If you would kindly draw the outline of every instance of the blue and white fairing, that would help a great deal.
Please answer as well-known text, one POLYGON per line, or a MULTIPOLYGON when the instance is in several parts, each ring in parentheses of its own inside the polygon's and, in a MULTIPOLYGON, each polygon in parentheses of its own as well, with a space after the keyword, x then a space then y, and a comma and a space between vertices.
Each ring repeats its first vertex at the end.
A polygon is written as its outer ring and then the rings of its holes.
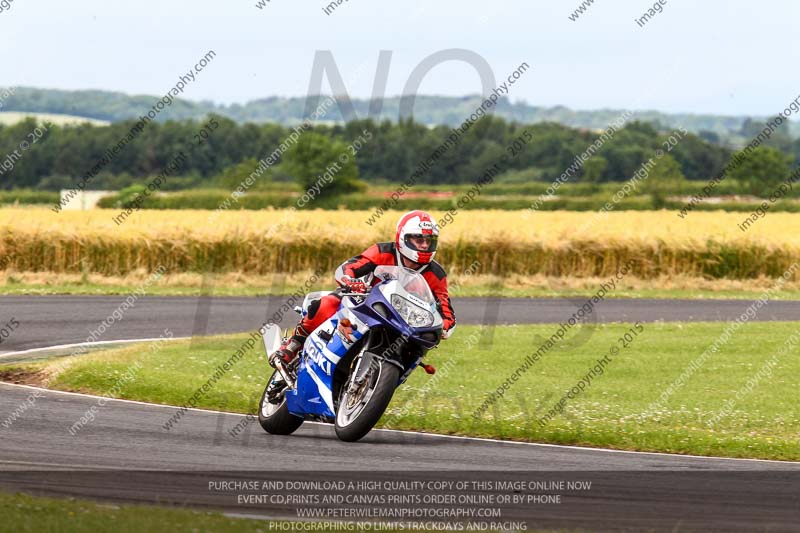
MULTIPOLYGON (((373 328, 381 327, 395 332, 405 342, 413 342, 426 349, 433 348, 440 340, 442 329, 442 318, 436 307, 436 301, 423 277, 418 273, 401 267, 391 266, 378 266, 373 275, 383 280, 370 291, 362 301, 356 302, 350 297, 344 297, 337 313, 314 330, 306 340, 297 373, 296 387, 287 391, 285 395, 289 412, 298 416, 314 415, 334 418, 333 379, 337 365, 355 343, 373 328)), ((420 362, 421 357, 405 368, 397 384, 403 383, 420 362)), ((311 299, 319 297, 321 292, 307 296, 301 313, 305 316, 311 299)))
POLYGON ((346 340, 339 328, 340 321, 347 313, 347 309, 341 306, 339 311, 310 334, 304 345, 304 354, 299 365, 295 390, 286 391, 288 411, 299 416, 308 415, 317 415, 325 417, 334 417, 333 386, 333 377, 336 367, 353 343, 362 337, 366 328, 351 332, 349 336, 352 341, 346 340))

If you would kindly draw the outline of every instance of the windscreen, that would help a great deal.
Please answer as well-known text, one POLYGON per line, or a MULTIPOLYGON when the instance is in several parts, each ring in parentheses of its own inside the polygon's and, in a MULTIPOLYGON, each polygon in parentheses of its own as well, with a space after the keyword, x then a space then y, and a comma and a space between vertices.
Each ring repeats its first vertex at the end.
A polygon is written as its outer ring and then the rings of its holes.
POLYGON ((391 279, 396 279, 406 292, 413 295, 430 304, 435 304, 435 300, 429 286, 423 276, 416 271, 399 266, 390 266, 382 265, 375 268, 373 275, 383 281, 391 279))

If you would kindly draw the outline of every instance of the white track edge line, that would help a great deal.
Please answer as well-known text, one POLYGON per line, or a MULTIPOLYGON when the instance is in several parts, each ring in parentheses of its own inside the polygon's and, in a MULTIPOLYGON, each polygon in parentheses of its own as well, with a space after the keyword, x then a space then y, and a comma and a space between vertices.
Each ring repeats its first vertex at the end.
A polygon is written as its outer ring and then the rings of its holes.
MULTIPOLYGON (((732 458, 685 454, 673 454, 662 452, 649 452, 552 444, 504 440, 481 437, 472 437, 431 433, 429 432, 376 428, 372 431, 391 432, 416 435, 424 435, 445 438, 505 444, 545 447, 614 453, 641 454, 674 457, 682 457, 732 461, 744 461, 767 462, 782 464, 800 464, 800 462, 750 458, 732 458)), ((240 413, 175 406, 123 399, 111 398, 102 396, 49 389, 27 385, 0 382, 0 385, 38 390, 59 394, 70 395, 88 398, 109 400, 124 403, 154 407, 165 408, 216 414, 224 414, 242 417, 253 416, 240 413)), ((116 344, 130 344, 161 340, 186 340, 194 337, 172 337, 165 338, 125 339, 113 341, 101 341, 67 344, 8 353, 4 353, 0 358, 8 357, 41 351, 51 350, 71 347, 116 344)), ((305 421, 306 424, 331 425, 323 422, 305 421)))
MULTIPOLYGON (((513 441, 487 438, 440 434, 427 432, 376 428, 371 431, 417 435, 482 442, 488 442, 509 445, 517 445, 597 452, 648 455, 662 456, 674 458, 686 458, 723 461, 740 461, 774 463, 785 465, 800 465, 800 462, 764 459, 709 456, 686 454, 673 454, 662 452, 651 452, 564 445, 544 443, 513 441)), ((221 414, 242 417, 254 416, 254 415, 196 408, 185 408, 176 406, 123 399, 112 398, 101 396, 42 388, 28 385, 0 382, 0 386, 16 387, 42 391, 56 394, 69 395, 151 407, 174 409, 183 409, 190 411, 213 414, 221 414)), ((316 424, 331 427, 329 423, 307 421, 303 424, 316 424)))
POLYGON ((155 341, 173 341, 190 339, 194 337, 168 337, 164 338, 160 337, 158 338, 128 339, 76 343, 29 349, 15 352, 4 352, 0 353, 0 360, 7 358, 39 352, 61 349, 78 347, 83 346, 87 347, 114 344, 124 344, 141 343, 155 341))

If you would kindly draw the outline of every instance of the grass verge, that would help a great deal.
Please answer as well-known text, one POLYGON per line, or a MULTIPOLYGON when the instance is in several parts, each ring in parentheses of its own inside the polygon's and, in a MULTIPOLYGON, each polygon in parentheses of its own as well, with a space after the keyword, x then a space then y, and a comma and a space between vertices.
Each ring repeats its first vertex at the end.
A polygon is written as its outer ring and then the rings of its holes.
POLYGON ((96 533, 101 532, 116 533, 152 531, 195 532, 201 531, 228 532, 242 532, 269 531, 269 522, 242 518, 230 518, 216 512, 149 506, 99 504, 82 500, 38 497, 22 494, 8 494, 0 492, 0 514, 3 518, 0 530, 6 531, 38 533, 67 531, 79 533, 96 533))
MULTIPOLYGON (((271 531, 377 531, 393 533, 409 529, 389 527, 385 524, 374 527, 366 526, 353 522, 345 522, 353 528, 339 524, 327 526, 321 522, 294 522, 228 517, 218 512, 198 511, 176 508, 135 505, 113 505, 73 499, 58 499, 20 494, 8 494, 0 492, 0 515, 3 519, 0 531, 12 531, 16 533, 68 532, 75 533, 138 533, 147 531, 235 533, 239 532, 264 533, 271 531)), ((531 533, 548 531, 556 533, 556 530, 537 529, 531 533)), ((419 527, 417 531, 433 531, 436 529, 419 527)))
MULTIPOLYGON (((310 278, 311 272, 257 276, 234 273, 207 276, 191 273, 166 275, 154 282, 148 280, 150 273, 140 272, 118 277, 44 272, 16 272, 0 271, 0 295, 128 295, 146 284, 146 294, 156 296, 195 296, 207 294, 219 296, 244 296, 287 295, 297 290, 310 278)), ((449 278, 451 297, 484 297, 488 296, 561 298, 576 297, 590 297, 607 278, 568 278, 516 275, 505 278, 484 275, 466 276, 450 273, 449 278)), ((613 298, 741 299, 756 299, 765 289, 774 287, 776 280, 764 278, 749 280, 709 280, 691 277, 666 277, 655 280, 644 280, 627 277, 606 297, 613 298)), ((772 299, 800 300, 800 282, 789 282, 773 294, 772 299)), ((332 276, 317 283, 308 290, 331 290, 333 286, 332 276)))
MULTIPOLYGON (((441 369, 435 378, 418 371, 397 393, 380 425, 395 428, 528 441, 674 453, 789 460, 800 460, 797 436, 800 432, 800 405, 796 400, 796 377, 800 371, 797 348, 786 343, 800 328, 799 323, 783 322, 747 322, 696 369, 685 372, 724 332, 726 323, 648 323, 634 336, 631 324, 597 324, 572 331, 534 364, 488 409, 478 411, 486 399, 557 329, 557 325, 507 326, 483 329, 479 326, 464 326, 427 359, 441 369), (539 423, 556 403, 594 368, 613 346, 618 350, 576 397, 567 401, 564 411, 545 423, 539 423), (671 385, 674 389, 658 409, 649 408, 671 385), (629 332, 630 342, 619 341, 629 332)), ((182 406, 236 350, 247 337, 238 335, 195 340, 191 348, 183 341, 160 345, 155 351, 140 345, 99 352, 65 361, 6 366, 0 377, 25 371, 31 380, 57 389, 104 394, 115 389, 118 397, 182 406), (119 378, 135 364, 142 365, 134 378, 121 384, 119 378)), ((269 370, 259 346, 251 350, 198 401, 197 407, 253 413, 269 370)))

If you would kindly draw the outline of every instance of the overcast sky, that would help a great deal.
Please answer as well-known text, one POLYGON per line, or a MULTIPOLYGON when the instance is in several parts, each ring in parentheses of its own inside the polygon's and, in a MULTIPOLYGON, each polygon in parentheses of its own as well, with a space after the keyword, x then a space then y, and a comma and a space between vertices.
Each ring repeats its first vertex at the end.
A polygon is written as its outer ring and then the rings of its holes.
MULTIPOLYGON (((635 0, 597 0, 575 23, 568 18, 581 0, 514 2, 509 1, 431 0, 412 2, 347 0, 328 16, 321 10, 330 0, 271 0, 263 10, 255 7, 256 0, 215 1, 203 0, 120 1, 116 0, 14 0, 0 15, 0 42, 4 54, 0 85, 71 89, 105 89, 137 94, 163 94, 210 49, 218 55, 186 90, 187 99, 234 103, 273 95, 300 96, 307 94, 315 50, 332 50, 352 97, 370 96, 379 50, 393 50, 386 95, 400 94, 412 69, 428 55, 446 48, 466 48, 485 58, 499 81, 524 61, 533 67, 513 88, 509 98, 541 106, 564 105, 575 109, 616 108, 654 109, 670 112, 767 115, 777 113, 800 94, 800 71, 794 61, 800 56, 800 35, 795 26, 800 16, 800 2, 785 0, 668 0, 661 13, 640 28, 635 21, 654 3, 635 0), (364 65, 362 76, 355 75, 358 65, 364 65)), ((420 94, 464 95, 481 91, 477 73, 466 63, 450 62, 438 66, 425 78, 420 94)))

